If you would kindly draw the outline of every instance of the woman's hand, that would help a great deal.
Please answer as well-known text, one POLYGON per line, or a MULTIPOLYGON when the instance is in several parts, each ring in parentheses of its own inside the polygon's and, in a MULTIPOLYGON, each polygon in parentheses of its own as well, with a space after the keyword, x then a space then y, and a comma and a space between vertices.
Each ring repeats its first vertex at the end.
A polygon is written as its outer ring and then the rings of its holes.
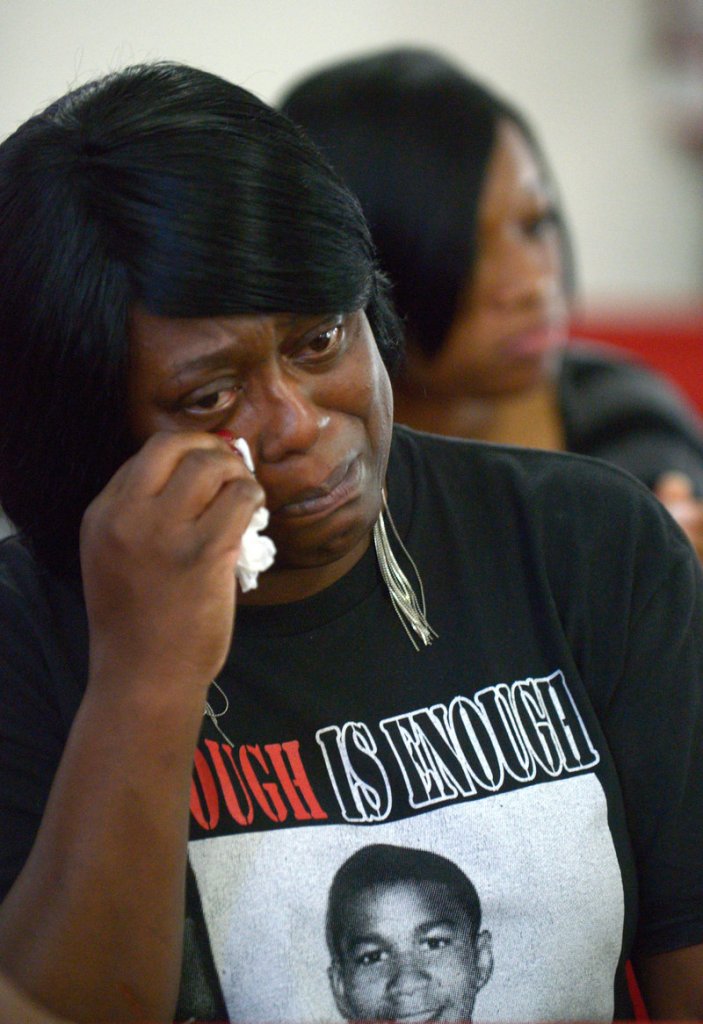
POLYGON ((694 548, 699 559, 703 564, 703 501, 695 496, 692 481, 685 474, 677 472, 669 472, 658 478, 653 489, 655 496, 659 499, 686 534, 694 548))
POLYGON ((132 680, 157 682, 172 694, 182 688, 195 689, 200 696, 223 665, 231 642, 236 598, 235 568, 242 536, 255 509, 264 502, 264 493, 237 454, 223 441, 209 433, 156 433, 116 474, 88 508, 81 529, 81 560, 90 632, 91 680, 118 680, 121 689, 132 680))

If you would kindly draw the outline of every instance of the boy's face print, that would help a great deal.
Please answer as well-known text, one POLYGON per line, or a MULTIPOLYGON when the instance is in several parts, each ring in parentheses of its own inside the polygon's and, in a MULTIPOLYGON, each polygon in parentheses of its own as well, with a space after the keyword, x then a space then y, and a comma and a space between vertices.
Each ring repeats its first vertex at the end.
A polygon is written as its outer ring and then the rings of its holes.
POLYGON ((342 1015, 351 1020, 397 1020, 416 1024, 427 1021, 470 1021, 477 992, 489 980, 493 964, 490 932, 482 931, 472 940, 472 928, 468 914, 447 886, 439 882, 399 881, 363 889, 345 904, 340 959, 331 964, 329 975, 336 1002, 342 1015))

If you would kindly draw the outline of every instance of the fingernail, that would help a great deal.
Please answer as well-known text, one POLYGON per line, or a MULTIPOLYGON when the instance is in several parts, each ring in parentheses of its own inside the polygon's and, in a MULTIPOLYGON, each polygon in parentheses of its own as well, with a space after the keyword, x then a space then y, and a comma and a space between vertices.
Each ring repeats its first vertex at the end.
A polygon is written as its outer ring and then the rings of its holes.
POLYGON ((253 473, 255 472, 254 463, 248 443, 242 438, 236 438, 233 432, 227 429, 221 429, 214 432, 217 436, 222 438, 228 445, 232 452, 237 454, 243 461, 248 470, 253 473))
POLYGON ((221 429, 214 431, 215 435, 223 439, 227 444, 233 453, 243 457, 241 452, 237 446, 235 436, 233 432, 227 429, 221 429))

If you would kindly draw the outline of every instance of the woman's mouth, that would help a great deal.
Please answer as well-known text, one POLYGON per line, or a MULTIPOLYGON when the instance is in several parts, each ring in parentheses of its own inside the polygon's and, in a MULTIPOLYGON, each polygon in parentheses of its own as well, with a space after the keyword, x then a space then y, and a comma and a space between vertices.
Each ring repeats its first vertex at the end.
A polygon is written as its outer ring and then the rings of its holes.
POLYGON ((355 456, 350 462, 346 461, 336 468, 320 487, 307 489, 295 495, 292 500, 277 508, 274 514, 274 518, 299 518, 325 514, 335 510, 359 495, 362 476, 362 464, 359 456, 355 456))
POLYGON ((533 359, 544 355, 553 350, 565 340, 565 332, 561 325, 547 324, 513 336, 507 339, 504 350, 510 357, 524 359, 533 359))

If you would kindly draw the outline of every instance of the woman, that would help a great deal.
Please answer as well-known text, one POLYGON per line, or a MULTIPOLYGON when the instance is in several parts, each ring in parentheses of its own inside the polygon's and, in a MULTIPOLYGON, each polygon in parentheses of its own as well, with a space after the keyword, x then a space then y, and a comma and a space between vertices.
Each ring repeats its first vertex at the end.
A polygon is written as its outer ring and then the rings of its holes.
MULTIPOLYGON (((701 862, 701 647, 698 629, 703 581, 689 546, 647 490, 614 469, 569 455, 469 444, 393 428, 388 366, 398 353, 396 327, 359 205, 293 124, 241 89, 191 67, 160 64, 127 69, 69 93, 0 145, 0 496, 19 533, 0 546, 0 795, 1 851, 0 964, 14 982, 52 1012, 76 1020, 335 1020, 324 931, 327 891, 341 863, 370 842, 427 850, 448 858, 477 885, 497 964, 480 1006, 487 1019, 606 1019, 629 1016, 623 961, 638 956, 655 1015, 696 1017, 703 1009, 701 862), (235 584, 244 537, 264 504, 276 559, 249 590, 235 584), (253 474, 239 453, 247 441, 253 474)), ((355 947, 357 987, 394 989, 394 1005, 433 1020, 453 1019, 440 961, 457 955, 442 923, 410 929, 392 953, 360 941, 355 947)))
POLYGON ((633 473, 657 493, 703 556, 703 426, 672 387, 633 361, 600 347, 575 343, 564 349, 573 279, 572 255, 553 179, 531 128, 516 109, 439 56, 425 50, 399 49, 338 64, 302 80, 285 98, 282 108, 318 142, 362 202, 383 266, 393 282, 395 302, 407 325, 407 360, 394 383, 396 419, 413 427, 451 435, 576 452, 601 457, 633 473))

